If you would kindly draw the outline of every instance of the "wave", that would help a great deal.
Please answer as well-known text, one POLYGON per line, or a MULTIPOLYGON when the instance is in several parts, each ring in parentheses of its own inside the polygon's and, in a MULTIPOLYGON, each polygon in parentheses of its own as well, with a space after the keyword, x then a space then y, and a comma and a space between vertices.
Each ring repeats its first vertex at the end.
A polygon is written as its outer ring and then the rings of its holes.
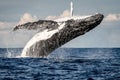
MULTIPOLYGON (((57 50, 53 51, 50 55, 45 58, 50 59, 55 59, 57 60, 62 59, 66 60, 64 59, 78 59, 76 58, 81 59, 104 59, 115 58, 119 55, 120 57, 120 48, 58 48, 57 50)), ((23 48, 0 48, 0 57, 9 58, 19 58, 17 57, 21 58, 20 55, 22 52, 23 48)))

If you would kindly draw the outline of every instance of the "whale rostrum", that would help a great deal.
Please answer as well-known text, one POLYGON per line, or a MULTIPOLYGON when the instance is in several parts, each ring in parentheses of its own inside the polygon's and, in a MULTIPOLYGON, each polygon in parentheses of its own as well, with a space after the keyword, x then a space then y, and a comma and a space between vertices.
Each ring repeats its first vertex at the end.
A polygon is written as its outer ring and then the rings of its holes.
POLYGON ((59 22, 50 20, 40 20, 36 22, 31 22, 16 26, 14 29, 14 31, 21 29, 36 30, 38 31, 38 33, 34 35, 32 39, 28 42, 24 48, 22 53, 21 56, 26 57, 26 56, 33 57, 43 57, 47 56, 53 51, 66 43, 75 38, 86 33, 87 32, 91 30, 100 24, 104 17, 103 15, 98 13, 99 14, 96 14, 92 16, 87 17, 83 19, 71 19, 64 21, 59 22))

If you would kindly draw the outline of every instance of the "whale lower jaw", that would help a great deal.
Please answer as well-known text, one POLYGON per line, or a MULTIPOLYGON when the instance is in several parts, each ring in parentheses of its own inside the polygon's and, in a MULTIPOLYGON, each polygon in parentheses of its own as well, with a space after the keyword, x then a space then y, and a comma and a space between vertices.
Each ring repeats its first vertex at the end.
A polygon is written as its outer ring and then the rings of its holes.
POLYGON ((33 36, 33 38, 28 42, 23 50, 22 55, 21 53, 21 57, 44 57, 48 56, 51 52, 68 42, 73 39, 81 35, 82 35, 91 30, 100 24, 104 17, 102 14, 95 14, 95 15, 82 19, 75 19, 77 20, 72 19, 65 21, 59 22, 48 20, 50 21, 42 20, 37 21, 39 22, 28 23, 21 25, 15 27, 14 30, 14 31, 20 29, 25 29, 32 30, 30 29, 39 30, 39 32, 33 36))

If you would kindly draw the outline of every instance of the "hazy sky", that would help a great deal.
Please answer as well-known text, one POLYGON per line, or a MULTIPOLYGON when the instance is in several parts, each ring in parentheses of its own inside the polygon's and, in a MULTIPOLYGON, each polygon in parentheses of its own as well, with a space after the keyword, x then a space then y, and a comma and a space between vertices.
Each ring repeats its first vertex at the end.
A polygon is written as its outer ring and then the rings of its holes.
POLYGON ((0 0, 0 47, 24 47, 27 42, 35 33, 35 31, 25 31, 27 30, 14 32, 11 30, 13 29, 15 25, 31 21, 35 21, 41 19, 51 19, 65 17, 69 15, 70 2, 73 1, 74 5, 74 15, 80 15, 78 16, 88 15, 92 15, 98 12, 104 14, 105 16, 105 18, 103 22, 96 28, 92 30, 86 34, 75 39, 63 46, 66 47, 120 47, 120 5, 120 0, 0 0))

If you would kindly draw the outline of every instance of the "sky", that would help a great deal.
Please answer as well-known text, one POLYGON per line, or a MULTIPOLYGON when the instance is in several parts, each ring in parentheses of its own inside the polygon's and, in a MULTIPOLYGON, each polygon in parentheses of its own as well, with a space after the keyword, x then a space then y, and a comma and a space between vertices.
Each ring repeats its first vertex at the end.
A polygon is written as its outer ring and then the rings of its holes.
POLYGON ((74 15, 76 16, 80 16, 93 15, 96 13, 100 13, 104 14, 105 17, 101 24, 97 27, 84 35, 78 37, 64 45, 61 47, 67 47, 86 48, 111 48, 115 47, 119 48, 120 46, 120 36, 119 38, 120 30, 120 0, 0 0, 0 48, 7 48, 24 47, 28 41, 33 37, 36 32, 33 29, 32 31, 22 30, 14 32, 12 30, 16 25, 21 24, 28 22, 32 22, 36 21, 40 19, 55 19, 62 18, 70 15, 70 2, 72 1, 74 5, 74 15))

